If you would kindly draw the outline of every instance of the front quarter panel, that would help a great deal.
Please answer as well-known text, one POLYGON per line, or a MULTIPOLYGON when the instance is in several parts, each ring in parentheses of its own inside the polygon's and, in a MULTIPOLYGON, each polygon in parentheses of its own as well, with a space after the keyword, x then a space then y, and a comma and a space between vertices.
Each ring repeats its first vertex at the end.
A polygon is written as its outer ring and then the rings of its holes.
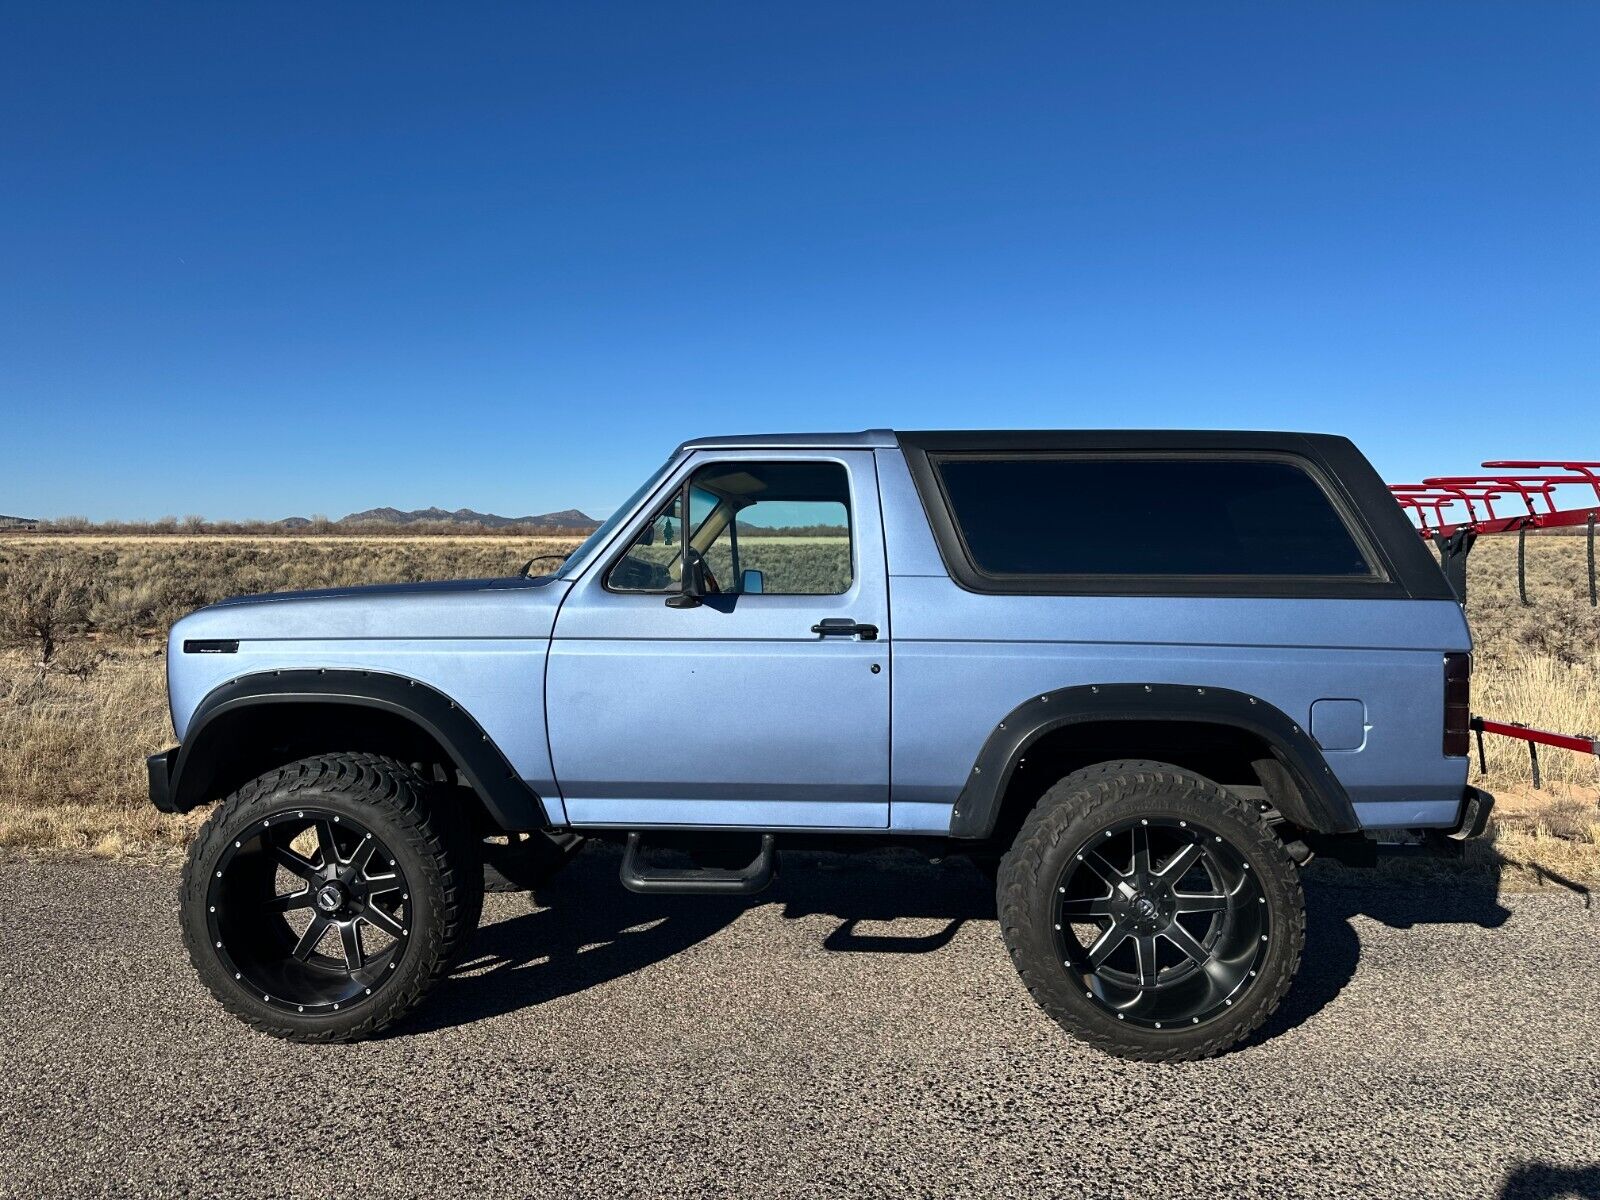
POLYGON ((232 679, 261 673, 307 669, 372 671, 418 680, 454 701, 487 733, 521 779, 544 799, 552 821, 565 822, 551 767, 544 717, 543 681, 554 615, 569 585, 558 581, 543 586, 429 595, 329 596, 217 606, 193 613, 173 626, 168 647, 168 682, 174 729, 180 741, 188 736, 193 715, 207 695, 232 679), (186 653, 185 642, 238 642, 231 653, 186 653))

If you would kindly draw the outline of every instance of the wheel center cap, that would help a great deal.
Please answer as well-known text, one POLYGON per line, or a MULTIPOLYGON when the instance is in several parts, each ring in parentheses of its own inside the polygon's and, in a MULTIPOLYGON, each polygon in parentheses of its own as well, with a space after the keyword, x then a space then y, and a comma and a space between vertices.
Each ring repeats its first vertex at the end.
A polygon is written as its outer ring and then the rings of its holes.
POLYGON ((338 883, 330 882, 321 886, 317 891, 314 898, 315 907, 324 914, 330 914, 339 910, 345 902, 345 891, 338 883))
POLYGON ((1158 905, 1148 897, 1140 896, 1132 905, 1139 917, 1147 921, 1154 920, 1159 914, 1158 905))

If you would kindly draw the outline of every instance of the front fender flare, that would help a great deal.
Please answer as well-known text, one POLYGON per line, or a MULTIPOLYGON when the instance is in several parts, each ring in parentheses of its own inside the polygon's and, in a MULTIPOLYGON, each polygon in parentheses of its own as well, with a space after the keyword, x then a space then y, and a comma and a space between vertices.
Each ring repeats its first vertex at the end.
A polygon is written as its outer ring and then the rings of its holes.
POLYGON ((245 674, 220 685, 204 696, 187 725, 185 739, 172 758, 167 786, 171 811, 186 811, 213 798, 206 792, 228 747, 217 733, 221 719, 251 707, 299 703, 376 709, 404 719, 442 747, 502 830, 521 831, 548 828, 549 820, 541 798, 520 776, 476 720, 453 700, 435 688, 412 679, 383 672, 337 669, 284 669, 245 674))
POLYGON ((1214 724, 1241 729, 1260 738, 1292 780, 1298 794, 1284 797, 1280 805, 1285 817, 1304 828, 1326 834, 1355 832, 1360 826, 1351 801, 1306 728, 1261 698, 1229 689, 1169 684, 1122 683, 1073 686, 1036 696, 1013 709, 991 732, 978 756, 954 808, 950 837, 977 840, 992 835, 1007 788, 1021 758, 1042 736, 1065 726, 1090 722, 1163 720, 1214 724))

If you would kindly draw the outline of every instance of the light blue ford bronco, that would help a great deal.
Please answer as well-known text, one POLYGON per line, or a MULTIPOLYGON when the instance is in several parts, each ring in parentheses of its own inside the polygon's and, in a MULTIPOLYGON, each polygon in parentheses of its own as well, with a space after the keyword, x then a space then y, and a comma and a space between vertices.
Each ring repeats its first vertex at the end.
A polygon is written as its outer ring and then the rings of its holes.
POLYGON ((746 894, 769 884, 783 848, 919 846, 935 857, 964 856, 995 878, 1000 930, 1022 979, 1042 1008, 1068 1031, 1118 1056, 1168 1061, 1219 1053, 1260 1025, 1286 994, 1302 954, 1305 923, 1298 868, 1316 852, 1355 858, 1378 831, 1415 830, 1444 846, 1481 833, 1493 798, 1467 785, 1469 630, 1445 576, 1367 461, 1342 437, 1260 432, 871 432, 714 438, 685 443, 575 551, 511 578, 247 596, 190 614, 171 630, 167 671, 177 746, 148 760, 152 802, 178 812, 220 800, 192 846, 182 884, 181 921, 195 967, 221 1003, 258 1030, 303 1041, 343 1041, 372 1034, 408 1012, 463 953, 478 921, 485 885, 538 887, 587 840, 620 844, 620 884, 636 891, 746 894))

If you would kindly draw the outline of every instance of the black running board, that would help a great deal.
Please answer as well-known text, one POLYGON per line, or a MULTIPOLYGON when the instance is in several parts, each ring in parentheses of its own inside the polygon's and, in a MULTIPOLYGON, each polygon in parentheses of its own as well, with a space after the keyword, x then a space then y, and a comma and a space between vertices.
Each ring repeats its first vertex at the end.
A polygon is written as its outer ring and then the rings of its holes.
POLYGON ((620 879, 624 887, 635 893, 751 895, 768 887, 777 873, 777 855, 774 835, 762 834, 760 850, 750 864, 740 869, 713 868, 651 869, 642 863, 642 838, 638 831, 628 833, 626 848, 620 868, 620 879))

